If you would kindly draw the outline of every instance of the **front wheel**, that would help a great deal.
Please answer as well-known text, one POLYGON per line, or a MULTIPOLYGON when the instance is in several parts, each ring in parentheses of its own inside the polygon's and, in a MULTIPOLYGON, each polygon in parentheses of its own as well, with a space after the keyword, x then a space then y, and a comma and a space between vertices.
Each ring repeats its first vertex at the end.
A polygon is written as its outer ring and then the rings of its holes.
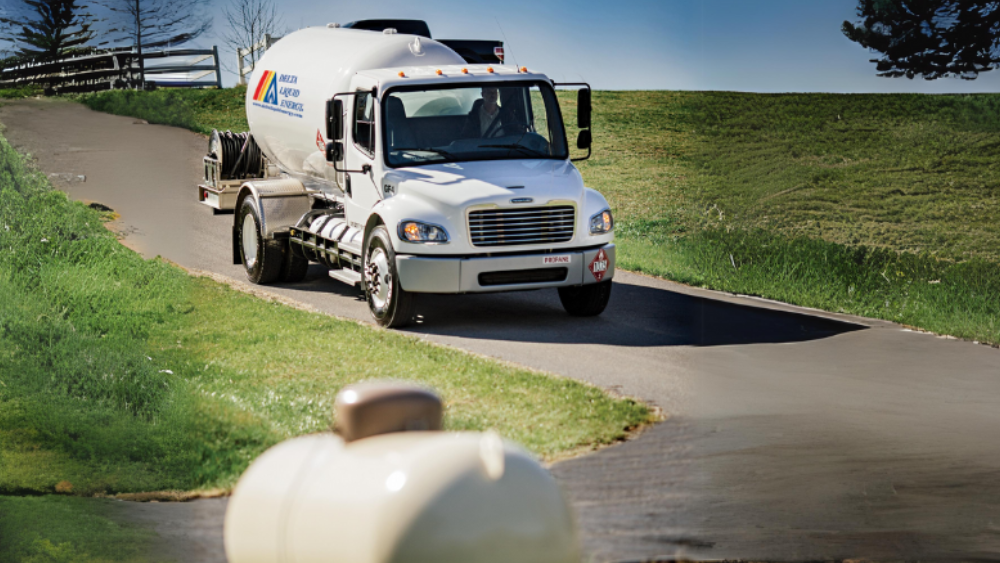
POLYGON ((597 316, 604 311, 610 299, 612 284, 612 280, 607 280, 595 284, 558 288, 559 297, 566 311, 572 316, 582 317, 597 316))
POLYGON ((364 278, 366 296, 372 316, 380 326, 395 328, 404 326, 410 323, 413 317, 413 296, 402 288, 397 275, 394 252, 389 234, 385 227, 381 225, 371 231, 365 253, 364 278))

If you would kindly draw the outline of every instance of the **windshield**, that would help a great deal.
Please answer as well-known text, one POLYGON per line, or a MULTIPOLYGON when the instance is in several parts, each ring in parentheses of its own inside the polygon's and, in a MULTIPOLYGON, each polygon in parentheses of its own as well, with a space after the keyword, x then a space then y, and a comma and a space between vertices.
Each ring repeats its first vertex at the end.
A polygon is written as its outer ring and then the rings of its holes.
POLYGON ((387 164, 395 167, 458 161, 538 158, 567 159, 565 136, 554 92, 546 83, 509 83, 451 87, 424 87, 391 91, 385 98, 384 115, 387 164))

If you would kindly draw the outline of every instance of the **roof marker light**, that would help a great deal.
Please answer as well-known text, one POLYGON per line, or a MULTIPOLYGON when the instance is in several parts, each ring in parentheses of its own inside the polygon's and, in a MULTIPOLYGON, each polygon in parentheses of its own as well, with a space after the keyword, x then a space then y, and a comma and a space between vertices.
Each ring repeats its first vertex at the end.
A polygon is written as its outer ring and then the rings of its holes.
POLYGON ((529 72, 528 71, 526 67, 521 67, 520 70, 520 72, 525 73, 529 72))
POLYGON ((443 75, 443 73, 441 69, 437 69, 436 72, 437 75, 443 75))
POLYGON ((398 76, 402 78, 405 77, 405 73, 402 71, 401 70, 398 74, 398 76))
POLYGON ((461 72, 464 74, 468 74, 468 69, 466 68, 462 68, 461 72))
POLYGON ((494 69, 492 67, 488 67, 487 70, 488 73, 494 73, 494 69))

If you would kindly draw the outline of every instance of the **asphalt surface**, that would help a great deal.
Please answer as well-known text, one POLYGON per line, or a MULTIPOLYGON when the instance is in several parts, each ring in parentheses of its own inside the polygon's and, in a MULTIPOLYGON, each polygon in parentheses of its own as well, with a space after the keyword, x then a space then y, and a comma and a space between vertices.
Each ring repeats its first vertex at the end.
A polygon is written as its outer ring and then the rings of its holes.
MULTIPOLYGON (((563 312, 554 291, 468 296, 429 296, 418 301, 422 323, 406 331, 423 338, 586 381, 655 404, 671 416, 632 441, 555 465, 552 470, 573 501, 586 557, 598 561, 646 561, 683 559, 824 560, 855 558, 887 560, 1000 560, 1000 350, 908 330, 890 323, 826 313, 693 288, 618 271, 609 309, 597 319, 572 319, 563 312)), ((115 227, 125 235, 124 242, 148 257, 160 255, 181 265, 243 280, 242 267, 232 265, 229 237, 232 215, 214 215, 197 201, 195 189, 207 140, 190 132, 92 112, 80 105, 56 100, 29 100, 0 106, 0 120, 11 143, 34 156, 56 185, 78 200, 101 203, 122 214, 115 227)), ((222 561, 221 526, 225 498, 171 505, 124 503, 123 514, 154 527, 176 558, 186 561, 222 561)), ((330 280, 316 264, 304 283, 267 289, 342 317, 368 320, 367 308, 356 290, 330 280)))

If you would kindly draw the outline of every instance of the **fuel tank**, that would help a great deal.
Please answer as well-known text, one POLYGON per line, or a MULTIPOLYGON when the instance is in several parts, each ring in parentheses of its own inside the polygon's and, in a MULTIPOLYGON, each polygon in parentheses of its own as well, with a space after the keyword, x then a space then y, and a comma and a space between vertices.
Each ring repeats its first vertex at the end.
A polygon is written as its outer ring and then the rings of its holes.
MULTIPOLYGON (((462 57, 446 46, 430 39, 411 35, 325 27, 314 27, 297 31, 286 36, 272 46, 257 63, 249 81, 246 96, 246 111, 251 133, 264 154, 283 171, 295 175, 304 175, 332 182, 332 167, 328 172, 325 159, 325 120, 326 102, 336 94, 350 91, 352 77, 367 70, 432 65, 464 64, 462 57)), ((351 99, 347 98, 344 105, 345 113, 350 106, 351 99)))

